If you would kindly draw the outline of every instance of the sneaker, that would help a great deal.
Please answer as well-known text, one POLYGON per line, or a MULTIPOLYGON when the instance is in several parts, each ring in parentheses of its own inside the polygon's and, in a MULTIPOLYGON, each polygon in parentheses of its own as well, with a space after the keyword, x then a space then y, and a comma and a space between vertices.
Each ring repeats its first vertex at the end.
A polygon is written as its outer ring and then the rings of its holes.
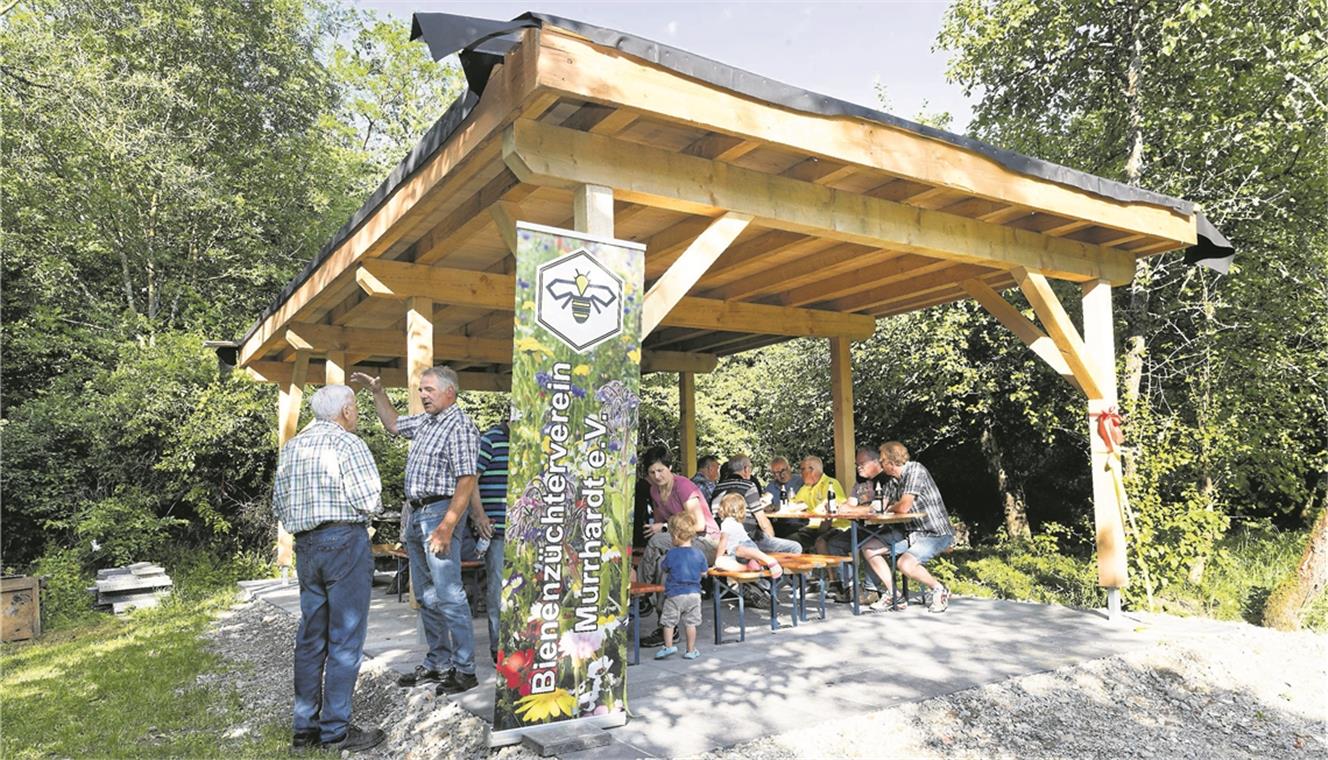
POLYGON ((908 604, 906 597, 898 592, 895 592, 893 596, 882 595, 877 601, 869 605, 869 609, 878 612, 884 611, 901 610, 907 608, 908 604))
POLYGON ((660 660, 665 659, 677 653, 678 650, 676 646, 662 647, 655 654, 655 659, 660 660))
POLYGON ((935 613, 941 613, 946 611, 951 595, 949 589, 940 584, 932 593, 931 601, 928 607, 929 611, 935 613))
POLYGON ((831 592, 831 598, 835 603, 842 604, 847 604, 852 602, 852 594, 850 589, 842 586, 834 586, 831 592))
POLYGON ((877 591, 873 589, 865 589, 861 591, 860 602, 869 606, 877 601, 881 598, 881 594, 877 591))
POLYGON ((458 694, 470 690, 478 685, 478 679, 474 673, 469 674, 458 671, 453 671, 449 678, 445 679, 439 683, 436 689, 436 695, 453 694, 458 694))
POLYGON ((416 667, 413 673, 405 674, 399 676, 396 682, 398 686, 407 688, 428 683, 436 683, 440 682, 449 676, 452 671, 444 672, 427 668, 421 665, 416 667))
POLYGON ((320 748, 353 753, 357 753, 371 749, 382 743, 386 737, 385 732, 379 728, 365 730, 350 724, 346 733, 341 739, 322 743, 320 748))
POLYGON ((641 637, 640 645, 648 648, 662 646, 664 637, 662 628, 656 628, 653 632, 641 637))
POLYGON ((303 750, 320 746, 320 733, 318 729, 313 729, 308 731, 294 733, 292 740, 292 750, 303 750))
POLYGON ((687 652, 683 655, 683 659, 692 660, 697 659, 700 655, 699 650, 694 649, 687 652))

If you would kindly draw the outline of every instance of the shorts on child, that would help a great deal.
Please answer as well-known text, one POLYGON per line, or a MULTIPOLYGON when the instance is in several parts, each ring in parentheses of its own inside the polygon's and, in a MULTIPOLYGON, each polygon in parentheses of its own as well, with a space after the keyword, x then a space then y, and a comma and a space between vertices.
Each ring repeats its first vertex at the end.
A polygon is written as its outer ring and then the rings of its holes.
POLYGON ((701 595, 697 593, 689 593, 665 598, 660 616, 660 626, 666 628, 673 628, 680 622, 686 626, 698 626, 702 622, 701 603, 701 595))

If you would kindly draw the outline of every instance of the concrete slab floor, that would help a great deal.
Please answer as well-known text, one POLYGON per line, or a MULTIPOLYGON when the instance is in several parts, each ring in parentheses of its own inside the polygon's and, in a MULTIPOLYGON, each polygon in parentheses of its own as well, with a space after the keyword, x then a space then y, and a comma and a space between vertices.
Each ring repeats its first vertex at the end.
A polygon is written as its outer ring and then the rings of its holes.
MULTIPOLYGON (((628 669, 628 701, 632 720, 611 732, 613 741, 605 747, 569 754, 567 758, 671 756, 701 753, 790 729, 795 723, 863 714, 896 704, 927 699, 955 691, 1101 657, 1149 644, 1166 636, 1166 619, 1131 616, 1113 623, 1098 611, 995 600, 955 598, 945 614, 933 614, 918 605, 896 612, 868 613, 855 617, 847 605, 831 605, 826 620, 813 619, 793 628, 785 607, 780 630, 770 631, 765 610, 747 610, 747 641, 714 646, 711 604, 703 604, 703 624, 698 630, 699 660, 686 661, 677 656, 656 662, 653 649, 642 649, 641 664, 628 669)), ((377 588, 372 599, 366 653, 402 673, 412 671, 425 651, 412 607, 377 588)), ((494 701, 494 668, 488 657, 486 619, 475 618, 478 687, 453 699, 465 709, 490 722, 494 701)), ((242 582, 247 593, 298 617, 298 587, 277 581, 242 582)), ((735 609, 724 613, 724 636, 735 641, 738 631, 735 609)), ((650 618, 642 624, 643 635, 654 627, 650 618)))

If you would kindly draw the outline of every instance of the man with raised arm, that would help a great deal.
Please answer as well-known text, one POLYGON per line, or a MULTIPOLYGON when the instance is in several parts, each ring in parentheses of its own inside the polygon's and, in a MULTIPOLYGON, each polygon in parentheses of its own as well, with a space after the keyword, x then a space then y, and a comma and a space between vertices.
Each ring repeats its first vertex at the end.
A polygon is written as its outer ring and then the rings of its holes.
POLYGON ((399 416, 379 379, 357 371, 350 379, 371 388, 378 415, 386 430, 411 441, 405 468, 404 490, 412 512, 403 537, 409 556, 412 585, 419 608, 429 650, 415 672, 399 677, 398 684, 409 688, 423 683, 437 683, 437 694, 456 694, 476 687, 473 631, 470 611, 461 576, 461 538, 463 525, 476 481, 479 433, 475 425, 457 403, 458 379, 454 370, 441 366, 424 370, 419 381, 419 396, 425 411, 419 414, 399 416))

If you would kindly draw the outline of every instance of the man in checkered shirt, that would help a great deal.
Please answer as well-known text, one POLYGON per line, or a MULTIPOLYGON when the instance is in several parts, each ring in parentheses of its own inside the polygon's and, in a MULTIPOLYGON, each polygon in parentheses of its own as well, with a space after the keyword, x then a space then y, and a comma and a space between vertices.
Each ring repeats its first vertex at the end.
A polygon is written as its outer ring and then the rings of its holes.
POLYGON ((457 404, 457 374, 448 367, 433 367, 422 372, 418 391, 424 413, 399 417, 379 379, 360 372, 352 375, 352 381, 366 385, 372 390, 377 414, 387 430, 411 441, 405 469, 404 489, 412 511, 403 536, 409 554, 411 579, 429 649, 423 661, 413 673, 400 676, 398 685, 410 687, 425 683, 437 683, 436 694, 456 694, 477 686, 474 655, 475 641, 470 611, 461 576, 461 544, 467 507, 476 485, 479 433, 474 423, 457 404))
POLYGON ((352 696, 363 654, 373 574, 372 554, 367 529, 368 516, 381 510, 381 478, 367 445, 354 434, 359 418, 354 392, 345 385, 328 385, 315 392, 309 402, 316 419, 282 447, 271 500, 276 518, 294 535, 302 617, 294 649, 293 749, 323 747, 356 752, 372 748, 383 741, 386 734, 379 728, 366 729, 350 724, 352 696))
MULTIPOLYGON (((897 440, 881 444, 879 470, 891 479, 886 494, 886 511, 899 514, 916 513, 922 517, 908 526, 908 533, 894 531, 887 535, 889 545, 874 537, 863 543, 859 549, 870 567, 884 583, 881 598, 870 606, 874 611, 907 607, 907 600, 901 595, 896 596, 892 588, 893 577, 888 564, 888 557, 892 548, 897 558, 897 567, 902 574, 925 585, 931 591, 930 612, 945 612, 951 595, 949 590, 932 576, 924 565, 934 557, 950 548, 954 542, 954 534, 944 502, 933 478, 923 464, 911 460, 907 448, 897 440)), ((871 477, 877 474, 876 467, 859 468, 864 476, 871 477)))

